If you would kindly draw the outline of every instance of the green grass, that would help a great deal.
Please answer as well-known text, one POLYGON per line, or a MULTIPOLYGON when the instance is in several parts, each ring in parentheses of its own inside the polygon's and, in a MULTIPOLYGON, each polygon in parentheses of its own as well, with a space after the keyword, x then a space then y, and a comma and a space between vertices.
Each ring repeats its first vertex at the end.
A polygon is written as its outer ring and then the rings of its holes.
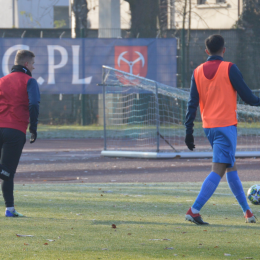
MULTIPOLYGON (((58 139, 76 138, 103 138, 104 134, 104 130, 102 125, 89 125, 85 126, 75 125, 46 125, 38 124, 38 138, 43 139, 53 139, 60 138, 58 139)), ((139 133, 144 126, 135 124, 135 125, 109 126, 106 133, 107 137, 115 137, 115 136, 123 138, 131 136, 133 139, 133 132, 135 132, 137 138, 139 135, 139 133), (115 129, 117 131, 115 134, 115 129)), ((260 123, 244 123, 242 122, 238 124, 238 131, 239 135, 247 134, 256 135, 258 134, 260 127, 260 123)), ((168 136, 169 135, 175 136, 177 131, 177 135, 185 135, 185 127, 182 125, 165 125, 160 127, 160 131, 163 135, 165 130, 168 136)), ((205 136, 202 126, 202 122, 194 122, 195 136, 205 136)), ((149 132, 150 131, 153 136, 156 132, 156 126, 146 126, 146 131, 149 132)), ((27 136, 29 139, 29 131, 27 131, 27 136)))
MULTIPOLYGON (((1 225, 0 234, 1 238, 0 259, 100 259, 116 259, 121 260, 140 259, 244 259, 249 256, 259 260, 259 250, 260 228, 259 224, 246 224, 240 208, 232 195, 226 183, 221 183, 216 192, 203 209, 201 213, 205 221, 209 221, 211 226, 198 226, 184 221, 184 215, 196 197, 200 188, 201 183, 117 184, 92 184, 83 183, 79 184, 35 184, 15 185, 15 198, 16 210, 28 216, 24 218, 10 218, 0 217, 1 225), (16 234, 33 235, 33 237, 17 237, 16 234), (112 229, 112 224, 116 224, 116 229, 112 229), (232 256, 223 256, 228 253, 232 256), (46 239, 56 240, 51 242, 46 239)), ((254 183, 243 183, 246 190, 254 183)), ((260 208, 253 206, 253 211, 258 214, 260 208)), ((4 208, 3 201, 1 203, 4 214, 4 208)))
MULTIPOLYGON (((39 123, 37 133, 38 131, 38 138, 43 139, 68 138, 102 138, 104 134, 103 126, 93 125, 86 126, 74 125, 44 125, 40 124, 39 123)), ((29 138, 29 133, 27 130, 27 134, 29 138)))

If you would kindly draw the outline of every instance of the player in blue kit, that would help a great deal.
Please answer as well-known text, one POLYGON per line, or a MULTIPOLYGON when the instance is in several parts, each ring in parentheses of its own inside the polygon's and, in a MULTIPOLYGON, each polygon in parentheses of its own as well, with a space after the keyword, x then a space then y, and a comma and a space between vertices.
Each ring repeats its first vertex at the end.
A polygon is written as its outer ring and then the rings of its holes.
POLYGON ((205 40, 206 52, 209 56, 206 62, 197 67, 192 75, 190 95, 188 103, 185 126, 186 126, 186 134, 185 143, 190 150, 195 149, 193 131, 194 122, 198 105, 200 105, 200 109, 201 113, 204 131, 213 149, 212 171, 203 182, 200 192, 194 203, 186 214, 185 219, 199 225, 208 224, 202 220, 200 213, 201 209, 214 193, 222 177, 226 174, 227 181, 231 190, 236 198, 242 209, 247 223, 255 223, 256 220, 247 202, 243 187, 238 175, 235 160, 235 154, 237 142, 237 92, 243 101, 253 106, 260 106, 260 99, 253 94, 244 81, 242 75, 235 64, 223 61, 225 50, 223 37, 219 35, 212 35, 205 40))

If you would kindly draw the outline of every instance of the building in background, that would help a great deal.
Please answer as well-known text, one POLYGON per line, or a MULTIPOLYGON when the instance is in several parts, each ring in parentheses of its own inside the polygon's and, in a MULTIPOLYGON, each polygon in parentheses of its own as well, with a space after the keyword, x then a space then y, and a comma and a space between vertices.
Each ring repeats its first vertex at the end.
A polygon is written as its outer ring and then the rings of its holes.
MULTIPOLYGON (((70 15, 71 13, 69 3, 72 1, 68 0, 0 0, 1 9, 0 10, 0 14, 1 18, 0 23, 0 28, 71 28, 70 15)), ((88 25, 89 29, 99 29, 99 0, 87 0, 89 12, 88 13, 88 25)), ((121 25, 121 29, 128 29, 130 26, 130 20, 131 18, 129 9, 129 5, 125 0, 120 0, 120 11, 121 15, 120 19, 121 25)))
POLYGON ((183 19, 185 16, 185 28, 196 29, 231 29, 235 25, 239 18, 243 10, 243 0, 168 0, 168 29, 177 29, 182 28, 183 24, 183 19), (184 7, 186 1, 186 12, 184 12, 184 7))
POLYGON ((70 28, 69 13, 69 9, 68 0, 60 0, 56 1, 52 0, 10 0, 8 1, 0 0, 1 7, 0 12, 2 18, 5 17, 5 19, 0 19, 0 28, 70 28))

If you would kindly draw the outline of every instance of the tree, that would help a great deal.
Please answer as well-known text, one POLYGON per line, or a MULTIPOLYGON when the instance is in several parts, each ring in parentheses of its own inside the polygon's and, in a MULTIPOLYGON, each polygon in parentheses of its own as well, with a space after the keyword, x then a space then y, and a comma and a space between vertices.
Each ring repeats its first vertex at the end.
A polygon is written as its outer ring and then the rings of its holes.
POLYGON ((260 66, 259 61, 260 55, 260 30, 259 26, 260 22, 260 0, 244 0, 243 12, 235 27, 240 29, 239 40, 239 47, 237 51, 237 63, 248 85, 253 89, 259 89, 260 73, 259 75, 260 66), (241 53, 243 54, 241 57, 241 53))
POLYGON ((252 30, 254 37, 260 37, 260 26, 259 28, 260 20, 260 0, 244 0, 244 9, 241 17, 240 18, 238 22, 238 24, 241 28, 241 26, 246 29, 252 29, 252 30))
POLYGON ((166 37, 166 33, 168 28, 168 0, 160 0, 159 9, 159 21, 160 37, 166 37))
POLYGON ((75 31, 76 37, 84 37, 86 36, 87 28, 87 15, 89 11, 88 9, 88 5, 87 0, 74 0, 72 6, 72 11, 74 12, 75 18, 75 31))
POLYGON ((136 38, 155 38, 157 35, 157 24, 159 12, 159 0, 124 0, 129 3, 130 7, 131 15, 131 37, 136 38))

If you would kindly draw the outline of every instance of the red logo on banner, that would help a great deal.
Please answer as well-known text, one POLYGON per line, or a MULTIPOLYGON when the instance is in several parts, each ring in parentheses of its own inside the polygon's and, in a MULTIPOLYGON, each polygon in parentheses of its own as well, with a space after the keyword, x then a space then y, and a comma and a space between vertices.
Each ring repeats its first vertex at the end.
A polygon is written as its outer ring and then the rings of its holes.
POLYGON ((146 77, 147 73, 147 46, 115 46, 115 69, 119 70, 135 75, 143 77, 146 77))

